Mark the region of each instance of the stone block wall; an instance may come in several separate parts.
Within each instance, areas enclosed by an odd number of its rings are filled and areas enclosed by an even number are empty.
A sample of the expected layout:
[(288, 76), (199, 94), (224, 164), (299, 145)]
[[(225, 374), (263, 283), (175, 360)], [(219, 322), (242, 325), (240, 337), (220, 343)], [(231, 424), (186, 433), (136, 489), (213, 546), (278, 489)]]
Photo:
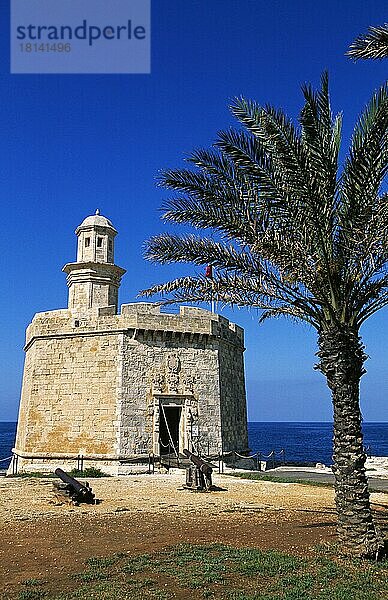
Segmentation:
[[(155, 332), (138, 332), (132, 336), (124, 335), (123, 348), (121, 403), (121, 420), (120, 443), (121, 453), (130, 456), (151, 452), (158, 454), (158, 448), (159, 404), (165, 401), (182, 407), (184, 414), (182, 418), (186, 418), (189, 408), (193, 414), (200, 430), (200, 435), (207, 449), (207, 439), (213, 453), (221, 452), (221, 421), (219, 401), (220, 391), (217, 343), (212, 342), (199, 335), (194, 339), (191, 333), (172, 332), (169, 337), (163, 330)], [(171, 357), (176, 357), (179, 362), (176, 373), (170, 373), (168, 365)], [(182, 440), (182, 446), (191, 446), (188, 434)], [(190, 427), (187, 422), (183, 427)]]
[(223, 438), (223, 451), (228, 452), (234, 450), (241, 453), (248, 450), (247, 414), (246, 405), (246, 396), (244, 372), (243, 348), (239, 350), (227, 341), (220, 342), (219, 359), (220, 395), (221, 419)]
[(179, 314), (164, 314), (155, 304), (139, 303), (123, 306), (120, 316), (115, 314), (115, 307), (51, 311), (37, 314), (27, 330), (25, 367), (15, 453), (19, 455), (19, 468), (27, 471), (39, 461), (58, 466), (58, 459), (65, 466), (80, 454), (86, 457), (87, 465), (105, 465), (112, 473), (119, 470), (119, 462), (159, 453), (159, 430), (162, 407), (178, 407), (180, 418), (179, 450), (191, 446), (193, 430), (202, 452), (214, 454), (231, 449), (242, 451), (247, 449), (247, 436), (243, 352), (243, 331), (224, 318), (196, 308), (181, 307)]
[(27, 352), (23, 383), (16, 447), (22, 449), (23, 453), (45, 455), (55, 453), (108, 455), (112, 456), (117, 454), (117, 399), (119, 354), (118, 353), (118, 334), (107, 334), (102, 336), (78, 335), (43, 337), (34, 340)]

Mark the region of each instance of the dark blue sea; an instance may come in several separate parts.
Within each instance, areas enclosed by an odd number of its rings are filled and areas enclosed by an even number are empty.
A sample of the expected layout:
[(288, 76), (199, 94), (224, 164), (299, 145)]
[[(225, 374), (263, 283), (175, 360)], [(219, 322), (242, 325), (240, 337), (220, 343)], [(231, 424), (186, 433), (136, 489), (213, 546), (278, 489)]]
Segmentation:
[(5, 469), (9, 466), (10, 460), (1, 460), (11, 456), (14, 445), (16, 433), (16, 422), (0, 422), (0, 471)]
[[(277, 453), (284, 449), (286, 462), (310, 462), (315, 463), (319, 462), (328, 465), (332, 465), (332, 449), (333, 427), (331, 423), (300, 423), (252, 422), (248, 424), (249, 443), (252, 452), (260, 452), (268, 456), (273, 450)], [(379, 456), (388, 456), (388, 423), (363, 423), (364, 444), (368, 455)]]
[[(327, 465), (332, 464), (332, 424), (328, 423), (270, 423), (252, 422), (248, 424), (249, 442), (252, 452), (260, 452), (264, 455), (270, 454), (273, 450), (276, 452), (285, 451), (285, 460), (292, 462), (310, 462), (315, 463), (320, 462)], [(376, 456), (388, 456), (388, 423), (363, 423), (364, 444), (370, 454)], [(14, 445), (16, 430), (16, 423), (0, 422), (0, 459), (11, 456), (11, 450)], [(7, 468), (9, 461), (0, 462), (0, 470)]]

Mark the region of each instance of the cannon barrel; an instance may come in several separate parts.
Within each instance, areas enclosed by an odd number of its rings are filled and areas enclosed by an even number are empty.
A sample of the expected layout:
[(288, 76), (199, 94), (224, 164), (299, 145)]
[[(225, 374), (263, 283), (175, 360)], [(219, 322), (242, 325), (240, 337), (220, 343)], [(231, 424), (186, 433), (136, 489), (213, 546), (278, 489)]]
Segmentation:
[(55, 473), (63, 482), (68, 484), (72, 486), (76, 492), (82, 492), (83, 489), (87, 489), (85, 485), (81, 483), (74, 478), (67, 474), (66, 472), (59, 468), (55, 469)]
[(213, 470), (212, 466), (208, 463), (207, 463), (201, 458), (197, 456), (188, 450), (184, 448), (183, 452), (187, 458), (189, 458), (193, 464), (194, 464), (199, 468), (202, 473), (209, 477), (210, 477), (213, 471)]
[(89, 483), (83, 484), (81, 483), (74, 478), (69, 475), (64, 471), (60, 468), (55, 469), (55, 473), (63, 482), (67, 484), (67, 488), (69, 493), (73, 498), (79, 502), (94, 503), (94, 499), (95, 495), (93, 494), (92, 489), (88, 484)]

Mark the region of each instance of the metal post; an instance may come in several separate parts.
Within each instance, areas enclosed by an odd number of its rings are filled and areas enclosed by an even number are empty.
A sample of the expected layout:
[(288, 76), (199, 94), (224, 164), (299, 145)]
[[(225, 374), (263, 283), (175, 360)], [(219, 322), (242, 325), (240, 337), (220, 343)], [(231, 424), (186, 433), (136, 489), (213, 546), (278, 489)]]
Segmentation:
[(84, 470), (83, 463), (84, 463), (84, 459), (83, 455), (79, 454), (78, 453), (77, 460), (77, 470), (81, 472)]
[(17, 475), (18, 471), (18, 455), (14, 454), (13, 456), (12, 467), (12, 473), (13, 475)]
[(168, 470), (170, 470), (170, 452), (171, 448), (170, 445), (170, 441), (168, 444)]

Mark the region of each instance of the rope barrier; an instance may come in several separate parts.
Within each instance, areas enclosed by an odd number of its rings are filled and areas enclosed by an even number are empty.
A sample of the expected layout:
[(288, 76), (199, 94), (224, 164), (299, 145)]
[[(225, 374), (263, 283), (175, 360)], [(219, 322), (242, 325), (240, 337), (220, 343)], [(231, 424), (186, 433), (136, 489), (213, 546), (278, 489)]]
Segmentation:
[(229, 456), (234, 455), (242, 459), (252, 459), (257, 457), (264, 458), (270, 458), (277, 455), (280, 456), (284, 456), (285, 452), (286, 451), (282, 450), (278, 452), (273, 451), (268, 455), (264, 455), (264, 454), (260, 452), (247, 456), (242, 455), (234, 451), (232, 451), (228, 453), (224, 453), (223, 456)]
[(4, 462), (13, 458), (13, 454), (12, 456), (6, 458), (0, 459), (0, 462)]
[[(285, 450), (283, 449), (279, 451), (272, 450), (268, 455), (266, 455), (259, 451), (253, 454), (246, 456), (247, 455), (242, 455), (235, 451), (223, 452), (221, 457), (229, 457), (233, 456), (242, 459), (251, 460), (257, 458), (261, 460), (266, 459), (273, 458), (276, 456), (285, 456)], [(173, 443), (164, 444), (160, 439), (159, 441), (160, 445), (164, 448), (171, 448), (176, 454), (176, 450)], [(188, 438), (192, 445), (192, 446), (196, 448), (198, 454), (198, 441), (194, 441), (188, 432)], [(207, 460), (211, 460), (211, 458), (204, 455), (201, 457)], [(5, 461), (9, 459), (1, 459)]]
[(252, 458), (256, 455), (249, 456), (245, 456), (241, 455), (236, 452), (234, 452), (234, 455), (242, 459), (247, 459)]

